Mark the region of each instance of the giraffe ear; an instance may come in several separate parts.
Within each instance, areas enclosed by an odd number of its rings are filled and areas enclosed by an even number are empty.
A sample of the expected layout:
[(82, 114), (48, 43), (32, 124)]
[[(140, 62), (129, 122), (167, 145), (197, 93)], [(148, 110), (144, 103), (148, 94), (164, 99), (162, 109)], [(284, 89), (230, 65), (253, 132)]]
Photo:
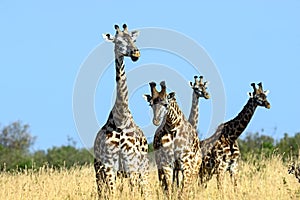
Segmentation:
[(270, 92), (271, 91), (268, 90), (264, 91), (264, 94), (267, 96)]
[(146, 94), (144, 94), (143, 97), (147, 102), (150, 102), (151, 98), (151, 96)]
[(135, 42), (137, 37), (139, 36), (139, 31), (135, 30), (131, 32), (130, 35), (133, 41)]
[(109, 34), (102, 34), (103, 39), (108, 42), (113, 42), (114, 41), (114, 37)]
[(249, 91), (248, 95), (251, 99), (253, 96), (254, 95), (250, 92)]

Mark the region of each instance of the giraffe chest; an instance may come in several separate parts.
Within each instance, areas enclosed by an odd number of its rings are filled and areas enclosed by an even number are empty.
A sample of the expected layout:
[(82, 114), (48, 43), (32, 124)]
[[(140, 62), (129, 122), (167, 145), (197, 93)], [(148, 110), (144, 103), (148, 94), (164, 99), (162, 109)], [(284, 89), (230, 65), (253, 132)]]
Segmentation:
[(122, 129), (118, 128), (112, 131), (113, 135), (115, 135), (115, 138), (118, 138), (120, 143), (121, 144), (123, 144), (126, 140), (130, 140), (128, 141), (135, 139), (133, 138), (138, 138), (138, 135), (135, 127), (133, 126), (127, 126)]
[(115, 121), (112, 117), (111, 121), (110, 119), (104, 128), (103, 126), (103, 130), (102, 133), (105, 138), (106, 143), (111, 144), (117, 146), (121, 146), (126, 143), (127, 145), (132, 146), (129, 144), (135, 144), (138, 139), (140, 135), (136, 125), (135, 124), (131, 122), (127, 123), (122, 127), (116, 125)]
[(164, 126), (156, 132), (154, 139), (154, 148), (158, 149), (161, 147), (167, 148), (171, 148), (174, 150), (178, 149), (182, 149), (186, 147), (192, 149), (195, 142), (195, 138), (192, 135), (196, 133), (191, 134), (192, 131), (188, 131), (186, 127), (181, 124), (174, 128), (170, 129), (169, 126)]

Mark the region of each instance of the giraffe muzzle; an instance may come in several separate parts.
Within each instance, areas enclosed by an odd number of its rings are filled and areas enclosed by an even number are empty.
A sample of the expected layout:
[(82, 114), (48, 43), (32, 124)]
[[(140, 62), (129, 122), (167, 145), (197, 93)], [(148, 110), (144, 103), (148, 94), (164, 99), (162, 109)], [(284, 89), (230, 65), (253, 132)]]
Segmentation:
[(153, 123), (155, 126), (159, 126), (160, 124), (160, 120), (158, 119), (153, 119)]
[(205, 93), (204, 96), (205, 99), (210, 99), (210, 95), (207, 93)]
[(140, 52), (137, 48), (136, 50), (132, 51), (130, 56), (132, 60), (133, 62), (134, 60), (134, 62), (138, 60), (140, 56)]

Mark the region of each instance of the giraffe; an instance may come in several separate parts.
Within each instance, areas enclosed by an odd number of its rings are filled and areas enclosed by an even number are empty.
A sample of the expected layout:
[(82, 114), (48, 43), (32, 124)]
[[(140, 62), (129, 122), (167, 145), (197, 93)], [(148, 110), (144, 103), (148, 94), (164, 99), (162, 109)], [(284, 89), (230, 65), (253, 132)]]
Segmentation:
[(220, 124), (214, 134), (210, 137), (200, 142), (203, 158), (201, 166), (199, 172), (200, 179), (200, 183), (205, 187), (207, 182), (212, 178), (213, 174), (217, 174), (217, 185), (219, 189), (222, 189), (222, 182), (226, 171), (229, 171), (232, 181), (235, 187), (237, 186), (238, 160), (240, 156), (240, 153), (237, 141), (237, 139), (243, 132), (246, 128), (250, 121), (255, 111), (258, 106), (264, 107), (270, 110), (270, 104), (267, 99), (268, 91), (263, 91), (262, 83), (258, 83), (258, 87), (257, 89), (255, 83), (250, 84), (252, 85), (254, 91), (249, 93), (249, 99), (244, 107), (241, 111), (236, 117), (231, 120), (224, 123)]
[(198, 121), (199, 113), (198, 109), (199, 102), (199, 98), (201, 97), (205, 99), (209, 99), (210, 97), (209, 93), (206, 91), (208, 83), (208, 81), (203, 82), (203, 76), (200, 76), (198, 81), (198, 77), (196, 76), (194, 76), (194, 83), (190, 82), (190, 85), (193, 90), (192, 103), (188, 121), (190, 122), (193, 127), (197, 130)]
[(296, 179), (297, 177), (299, 184), (300, 182), (300, 167), (299, 163), (298, 165), (294, 162), (293, 162), (289, 165), (288, 172), (289, 174), (293, 174), (295, 177)]
[(187, 198), (189, 191), (189, 186), (193, 178), (197, 178), (198, 171), (201, 163), (201, 152), (199, 148), (199, 139), (196, 131), (186, 118), (177, 104), (174, 91), (168, 94), (167, 95), (165, 82), (163, 80), (160, 84), (161, 88), (160, 92), (157, 91), (155, 82), (149, 83), (151, 90), (151, 95), (144, 95), (145, 98), (149, 103), (153, 111), (153, 125), (159, 126), (155, 133), (153, 144), (155, 152), (155, 159), (158, 170), (158, 177), (168, 197), (171, 198), (171, 194), (172, 178), (175, 168), (181, 170), (183, 174), (182, 187), (179, 196)]
[[(203, 76), (194, 76), (194, 83), (190, 81), (190, 85), (193, 90), (192, 99), (192, 104), (188, 120), (195, 129), (197, 131), (199, 112), (199, 98), (209, 99), (210, 97), (209, 92), (208, 94), (207, 89), (208, 81), (203, 82)], [(173, 178), (173, 182), (177, 181), (176, 182), (177, 186), (179, 186), (179, 170), (175, 169)]]
[(137, 61), (140, 56), (140, 52), (134, 43), (138, 35), (138, 31), (129, 32), (126, 24), (123, 25), (123, 31), (121, 31), (118, 25), (115, 25), (116, 34), (114, 37), (109, 34), (103, 35), (106, 40), (114, 43), (115, 62), (116, 74), (116, 87), (117, 93), (115, 103), (104, 126), (98, 132), (94, 142), (94, 165), (96, 176), (96, 180), (99, 198), (103, 195), (115, 195), (115, 187), (116, 174), (123, 174), (130, 178), (130, 182), (132, 186), (138, 181), (144, 195), (147, 195), (148, 191), (148, 185), (149, 161), (147, 156), (148, 150), (147, 140), (141, 129), (136, 124), (129, 109), (128, 102), (128, 91), (125, 70), (124, 57), (131, 57), (131, 61)]

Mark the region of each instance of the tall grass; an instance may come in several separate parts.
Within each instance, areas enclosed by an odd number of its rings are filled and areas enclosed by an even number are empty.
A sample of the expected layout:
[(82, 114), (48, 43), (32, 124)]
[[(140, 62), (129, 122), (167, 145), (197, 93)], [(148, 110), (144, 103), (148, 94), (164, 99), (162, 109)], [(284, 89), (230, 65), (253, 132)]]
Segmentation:
[[(81, 199), (97, 199), (97, 194), (94, 170), (93, 166), (78, 167), (74, 167), (70, 169), (54, 169), (47, 166), (37, 169), (27, 169), (23, 171), (7, 172), (0, 173), (0, 199), (10, 199), (14, 200), (19, 199), (36, 199), (40, 200), (47, 199)], [(245, 162), (240, 161), (239, 170), (240, 168), (238, 186), (235, 192), (230, 180), (229, 175), (225, 176), (223, 191), (219, 191), (216, 186), (216, 178), (214, 177), (208, 184), (207, 189), (200, 188), (195, 182), (191, 186), (193, 199), (226, 199), (230, 200), (251, 199), (269, 199), (271, 200), (278, 199), (282, 200), (287, 199), (300, 199), (300, 185), (295, 177), (287, 173), (287, 167), (282, 161), (281, 157), (277, 156), (272, 156), (274, 157), (261, 159), (260, 161), (252, 160)], [(133, 200), (138, 199), (142, 199), (137, 191), (131, 191), (126, 179), (122, 184), (118, 180), (116, 196), (112, 199), (128, 199)], [(150, 182), (153, 193), (153, 199), (164, 199), (164, 196), (157, 180), (157, 174), (155, 168), (151, 172)], [(176, 194), (173, 198), (176, 199)]]

